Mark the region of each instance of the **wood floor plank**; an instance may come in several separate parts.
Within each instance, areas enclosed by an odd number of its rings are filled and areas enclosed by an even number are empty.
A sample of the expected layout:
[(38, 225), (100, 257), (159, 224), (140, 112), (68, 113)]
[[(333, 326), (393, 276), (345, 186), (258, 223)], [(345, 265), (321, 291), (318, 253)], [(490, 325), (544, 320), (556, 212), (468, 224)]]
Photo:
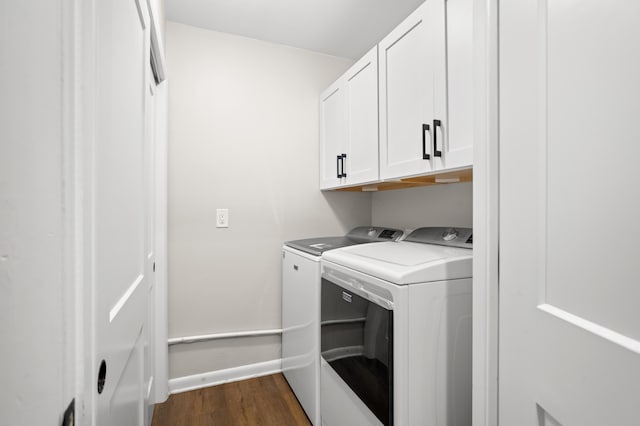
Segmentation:
[(272, 376), (274, 381), (276, 384), (278, 393), (282, 396), (286, 406), (286, 411), (292, 414), (294, 424), (298, 425), (302, 424), (305, 425), (310, 423), (304, 411), (292, 391), (283, 375), (281, 374)]
[(152, 426), (266, 426), (307, 426), (311, 424), (282, 374), (277, 374), (171, 395), (165, 403), (156, 405), (153, 419)]

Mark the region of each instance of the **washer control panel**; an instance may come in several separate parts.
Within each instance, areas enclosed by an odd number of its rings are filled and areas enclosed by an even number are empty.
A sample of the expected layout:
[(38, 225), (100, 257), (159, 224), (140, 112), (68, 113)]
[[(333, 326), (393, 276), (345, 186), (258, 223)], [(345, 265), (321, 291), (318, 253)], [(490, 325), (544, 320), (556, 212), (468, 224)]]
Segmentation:
[(473, 240), (472, 228), (442, 227), (425, 227), (423, 228), (419, 228), (410, 233), (406, 238), (405, 241), (417, 242), (421, 243), (443, 245), (464, 248), (472, 248)]
[(346, 237), (358, 240), (375, 241), (397, 241), (405, 233), (400, 229), (377, 227), (358, 227), (351, 230)]

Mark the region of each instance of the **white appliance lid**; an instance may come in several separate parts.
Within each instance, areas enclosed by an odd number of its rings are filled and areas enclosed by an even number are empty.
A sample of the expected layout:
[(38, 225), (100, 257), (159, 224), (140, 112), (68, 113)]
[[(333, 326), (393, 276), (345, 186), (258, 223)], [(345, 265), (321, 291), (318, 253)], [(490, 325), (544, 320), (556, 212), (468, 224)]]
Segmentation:
[(327, 252), (322, 256), (326, 260), (387, 281), (400, 285), (466, 278), (472, 277), (472, 250), (470, 249), (404, 241), (398, 242), (387, 242), (347, 247)]

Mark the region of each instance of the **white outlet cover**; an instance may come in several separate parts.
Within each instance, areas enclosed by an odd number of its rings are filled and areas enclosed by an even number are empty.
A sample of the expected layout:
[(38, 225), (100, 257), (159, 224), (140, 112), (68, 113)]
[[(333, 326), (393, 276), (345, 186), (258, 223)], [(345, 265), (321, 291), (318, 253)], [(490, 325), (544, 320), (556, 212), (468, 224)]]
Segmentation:
[(216, 227), (219, 228), (228, 228), (229, 226), (229, 210), (225, 208), (221, 208), (216, 210)]

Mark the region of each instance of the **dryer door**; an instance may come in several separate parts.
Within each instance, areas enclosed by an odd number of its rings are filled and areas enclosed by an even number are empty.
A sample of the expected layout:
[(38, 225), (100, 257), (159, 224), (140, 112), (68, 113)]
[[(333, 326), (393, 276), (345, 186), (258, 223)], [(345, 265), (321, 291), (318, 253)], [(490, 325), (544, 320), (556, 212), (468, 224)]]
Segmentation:
[(393, 310), (381, 306), (351, 290), (346, 289), (322, 277), (321, 292), (321, 356), (349, 387), (384, 425), (393, 425)]

